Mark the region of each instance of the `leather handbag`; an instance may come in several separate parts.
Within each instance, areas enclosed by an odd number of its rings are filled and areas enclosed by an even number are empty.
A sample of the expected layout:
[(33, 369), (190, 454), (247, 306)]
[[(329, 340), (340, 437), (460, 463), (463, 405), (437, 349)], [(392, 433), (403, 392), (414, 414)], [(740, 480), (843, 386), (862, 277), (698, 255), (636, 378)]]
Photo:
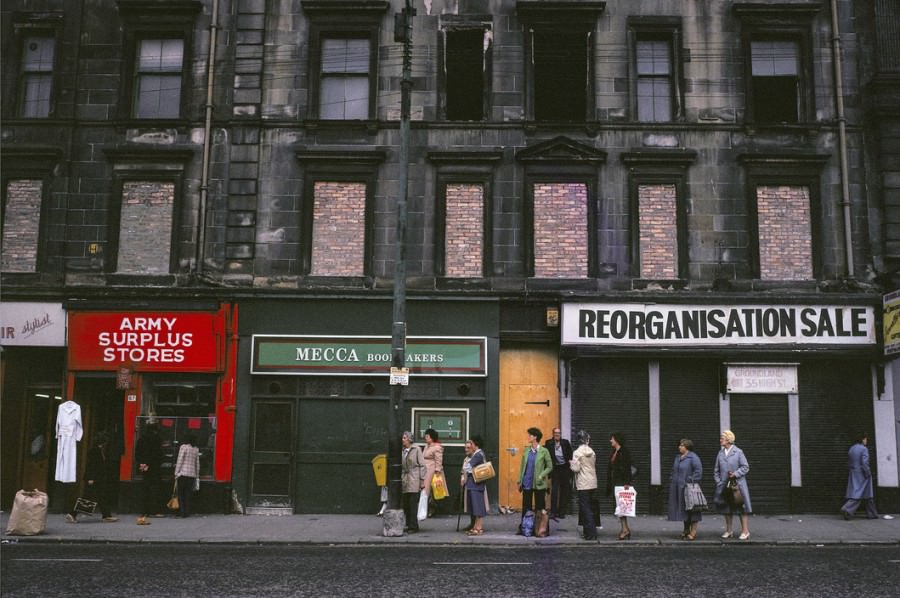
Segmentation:
[(494, 468), (490, 461), (474, 466), (472, 474), (476, 483), (481, 483), (495, 477), (496, 475)]
[(730, 478), (726, 484), (725, 493), (725, 499), (727, 504), (734, 508), (741, 507), (744, 502), (740, 486), (736, 478)]
[(708, 509), (708, 504), (705, 496), (699, 484), (693, 482), (689, 482), (685, 485), (684, 494), (685, 511), (700, 511)]
[(179, 510), (179, 501), (177, 495), (177, 478), (173, 484), (173, 488), (172, 495), (170, 499), (167, 503), (167, 507), (171, 510)]

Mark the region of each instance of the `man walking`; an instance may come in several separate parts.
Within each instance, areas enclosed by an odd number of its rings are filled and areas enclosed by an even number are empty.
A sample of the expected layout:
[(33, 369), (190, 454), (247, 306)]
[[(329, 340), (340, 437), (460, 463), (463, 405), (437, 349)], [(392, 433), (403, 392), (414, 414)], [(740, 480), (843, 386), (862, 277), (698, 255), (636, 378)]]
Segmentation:
[(523, 494), (522, 513), (518, 534), (523, 534), (521, 522), (528, 511), (533, 511), (536, 516), (546, 508), (545, 497), (553, 467), (549, 451), (539, 444), (543, 433), (537, 428), (532, 427), (527, 430), (528, 442), (523, 451), (518, 481), (518, 489)]
[(551, 476), (551, 493), (550, 516), (555, 519), (565, 517), (570, 498), (570, 490), (571, 470), (569, 464), (573, 457), (573, 450), (569, 440), (561, 438), (561, 428), (553, 428), (553, 436), (544, 444), (551, 456), (553, 464)]
[(840, 510), (845, 520), (851, 520), (861, 503), (865, 504), (867, 519), (878, 519), (878, 514), (874, 502), (874, 494), (871, 471), (869, 465), (868, 434), (864, 433), (859, 435), (854, 445), (848, 451), (848, 466), (849, 472), (846, 493), (847, 500)]

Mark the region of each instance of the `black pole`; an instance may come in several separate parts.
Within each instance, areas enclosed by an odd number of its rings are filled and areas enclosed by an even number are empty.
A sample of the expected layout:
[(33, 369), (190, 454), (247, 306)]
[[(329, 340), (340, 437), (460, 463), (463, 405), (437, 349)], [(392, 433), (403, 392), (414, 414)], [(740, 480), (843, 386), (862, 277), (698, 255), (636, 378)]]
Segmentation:
[[(412, 18), (416, 13), (411, 0), (406, 0), (406, 6), (395, 23), (395, 40), (403, 42), (403, 66), (401, 82), (401, 105), (399, 165), (399, 193), (397, 201), (397, 215), (393, 304), (392, 345), (392, 368), (405, 368), (406, 320), (405, 300), (406, 296), (406, 246), (408, 179), (411, 92)], [(404, 413), (403, 404), (402, 385), (392, 380), (390, 396), (390, 407), (388, 431), (388, 509), (399, 510), (402, 496), (401, 477), (401, 444), (400, 437)], [(385, 517), (385, 532), (388, 532), (389, 519)]]

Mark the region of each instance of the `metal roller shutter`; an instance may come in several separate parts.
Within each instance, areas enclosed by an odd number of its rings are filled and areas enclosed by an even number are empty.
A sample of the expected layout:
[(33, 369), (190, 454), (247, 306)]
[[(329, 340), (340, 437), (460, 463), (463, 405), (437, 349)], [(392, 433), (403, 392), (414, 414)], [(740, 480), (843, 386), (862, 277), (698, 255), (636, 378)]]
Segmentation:
[[(613, 513), (612, 499), (604, 497), (610, 446), (608, 441), (611, 433), (619, 431), (624, 434), (634, 463), (638, 468), (638, 474), (634, 482), (638, 492), (647, 496), (649, 487), (649, 407), (648, 366), (645, 360), (607, 358), (580, 358), (573, 363), (572, 414), (573, 433), (582, 428), (591, 434), (592, 446), (597, 454), (597, 470), (600, 496), (601, 513)], [(648, 500), (642, 500), (639, 493), (638, 511), (645, 513), (649, 510)]]
[(736, 435), (735, 444), (743, 450), (750, 465), (750, 472), (747, 478), (753, 511), (760, 514), (783, 513), (792, 512), (790, 485), (791, 485), (790, 438), (787, 395), (730, 395), (731, 429)]

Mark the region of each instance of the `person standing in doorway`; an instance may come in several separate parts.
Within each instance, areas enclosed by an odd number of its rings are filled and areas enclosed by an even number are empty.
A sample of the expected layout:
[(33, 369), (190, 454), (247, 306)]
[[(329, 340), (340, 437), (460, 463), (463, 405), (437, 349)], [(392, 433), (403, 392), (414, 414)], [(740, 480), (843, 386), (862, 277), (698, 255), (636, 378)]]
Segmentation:
[[(97, 506), (102, 512), (102, 522), (113, 523), (119, 519), (111, 514), (115, 493), (115, 485), (118, 481), (118, 470), (119, 460), (113, 456), (110, 446), (110, 435), (104, 431), (97, 433), (95, 443), (88, 453), (84, 476), (85, 484), (85, 494), (89, 499), (96, 500)], [(70, 523), (77, 523), (78, 512), (72, 510), (66, 517), (66, 521)]]
[(138, 440), (135, 449), (135, 460), (138, 465), (138, 470), (142, 477), (142, 513), (137, 521), (137, 525), (149, 525), (147, 518), (152, 515), (161, 517), (161, 487), (161, 468), (163, 457), (163, 453), (158, 424), (153, 418), (147, 421), (144, 432)]
[[(749, 515), (752, 511), (750, 496), (746, 477), (749, 472), (750, 467), (745, 455), (741, 449), (733, 444), (736, 438), (734, 432), (725, 429), (720, 436), (720, 450), (718, 454), (714, 471), (714, 479), (716, 486), (714, 501), (723, 510), (725, 529), (721, 537), (725, 539), (733, 537), (733, 518), (735, 514), (739, 515), (741, 527), (740, 540), (746, 540), (750, 538), (749, 525)], [(739, 503), (734, 501), (734, 493), (727, 488), (728, 483), (735, 483), (739, 489), (741, 498)]]
[(406, 519), (406, 532), (415, 533), (419, 531), (417, 514), (420, 495), (425, 486), (425, 479), (426, 469), (421, 449), (413, 443), (413, 437), (411, 432), (407, 431), (402, 434), (402, 461), (401, 476), (403, 496), (403, 506)]
[(585, 430), (580, 430), (575, 438), (581, 445), (574, 451), (570, 466), (575, 475), (575, 480), (578, 497), (579, 511), (579, 520), (583, 529), (583, 539), (587, 541), (597, 540), (597, 531), (593, 511), (594, 494), (598, 484), (596, 470), (596, 454), (590, 446), (590, 436)]
[(179, 448), (175, 469), (179, 509), (178, 517), (184, 518), (190, 516), (190, 505), (192, 494), (196, 490), (199, 479), (199, 449), (196, 445), (196, 435), (187, 433), (185, 440)]
[[(632, 462), (629, 450), (625, 447), (625, 436), (620, 432), (613, 432), (610, 437), (611, 450), (607, 472), (606, 492), (607, 496), (613, 495), (616, 487), (621, 486), (626, 487), (632, 485)], [(630, 540), (631, 532), (627, 517), (619, 516), (620, 530), (617, 540)]]
[[(527, 430), (528, 443), (523, 450), (518, 481), (518, 489), (523, 494), (522, 511), (522, 521), (527, 511), (534, 511), (536, 518), (539, 512), (544, 513), (546, 509), (545, 495), (549, 485), (549, 481), (553, 466), (549, 451), (539, 444), (543, 433), (537, 428), (532, 427)], [(521, 520), (517, 534), (523, 535)]]
[(551, 455), (553, 466), (551, 477), (551, 492), (550, 517), (556, 519), (565, 517), (570, 499), (571, 471), (570, 462), (573, 457), (573, 451), (570, 441), (561, 437), (561, 429), (557, 427), (552, 430), (552, 438), (545, 443), (545, 447)]
[(848, 451), (848, 481), (845, 495), (846, 501), (841, 508), (841, 513), (845, 520), (851, 520), (862, 502), (865, 506), (866, 514), (868, 519), (875, 519), (879, 517), (874, 501), (874, 493), (872, 477), (869, 461), (868, 440), (868, 433), (861, 433)]

